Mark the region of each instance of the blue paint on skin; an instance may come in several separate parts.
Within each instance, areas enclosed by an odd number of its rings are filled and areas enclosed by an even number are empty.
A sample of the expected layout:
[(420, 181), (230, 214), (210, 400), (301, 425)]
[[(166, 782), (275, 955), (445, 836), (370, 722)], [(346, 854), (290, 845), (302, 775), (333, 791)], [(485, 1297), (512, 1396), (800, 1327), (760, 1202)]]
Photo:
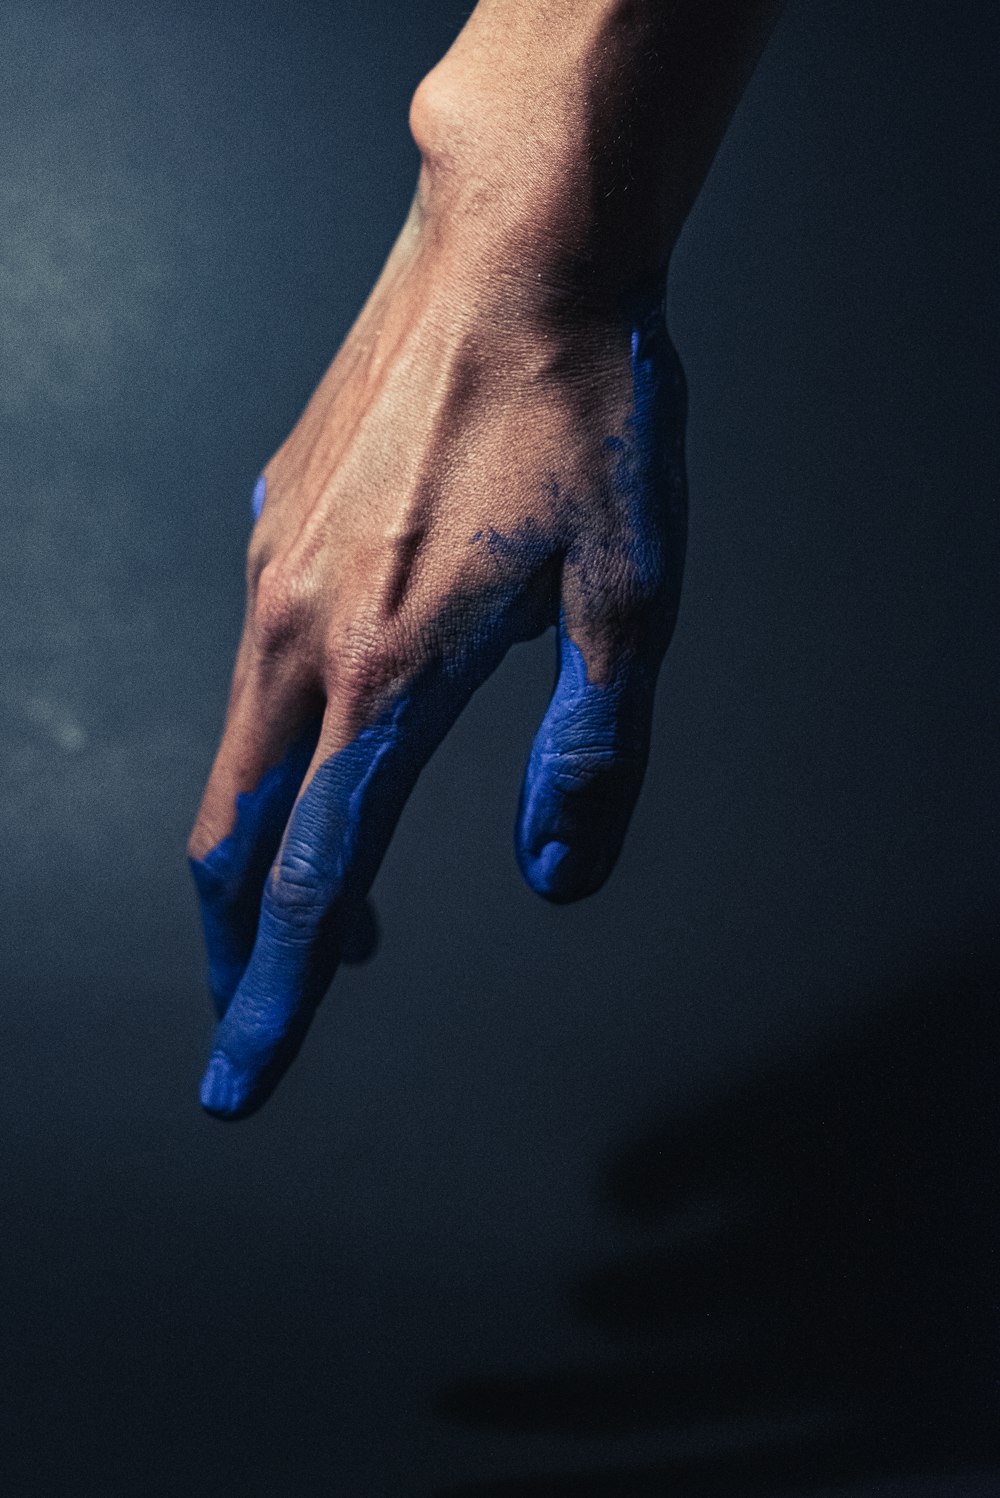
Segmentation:
[[(245, 1117), (265, 1101), (296, 1053), (340, 961), (348, 959), (352, 930), (418, 773), (474, 691), (515, 640), (538, 632), (537, 612), (501, 590), (486, 607), (479, 587), (440, 631), (459, 655), (428, 668), (345, 747), (325, 760), (291, 809), (316, 743), (316, 728), (294, 745), (251, 794), (238, 798), (235, 831), (193, 869), (202, 902), (213, 990), (221, 1018), (200, 1095), (204, 1108), (223, 1119)], [(622, 435), (604, 439), (610, 467), (609, 497), (624, 523), (602, 539), (584, 525), (578, 541), (564, 553), (587, 609), (604, 600), (623, 563), (666, 602), (637, 638), (622, 639), (605, 681), (589, 682), (583, 654), (560, 614), (558, 680), (529, 757), (517, 821), (516, 852), (529, 887), (555, 903), (578, 898), (600, 887), (617, 858), (646, 765), (656, 673), (676, 609), (684, 538), (683, 385), (657, 293), (634, 315), (632, 337), (633, 408)], [(530, 518), (506, 535), (492, 528), (472, 535), (494, 558), (517, 565), (497, 570), (517, 589), (552, 561), (553, 541)], [(559, 506), (571, 513), (575, 500), (564, 492)], [(550, 495), (559, 498), (558, 481), (549, 476)]]
[(614, 460), (614, 490), (629, 518), (633, 561), (640, 572), (650, 568), (661, 585), (665, 600), (671, 605), (664, 620), (667, 635), (672, 627), (679, 599), (686, 539), (686, 488), (683, 457), (683, 443), (686, 414), (686, 388), (681, 364), (667, 332), (661, 289), (654, 288), (635, 300), (630, 310), (632, 329), (630, 341), (633, 409), (625, 424), (625, 436), (608, 436), (602, 446)]
[(319, 727), (317, 722), (288, 749), (280, 762), (265, 773), (254, 790), (236, 797), (236, 819), (232, 832), (202, 859), (189, 861), (199, 899), (209, 967), (209, 982), (214, 1004), (220, 1017), (224, 1014), (242, 977), (255, 941), (261, 895), (297, 795), (317, 743)]
[(655, 674), (635, 664), (603, 684), (589, 683), (584, 658), (561, 621), (559, 635), (559, 672), (556, 687), (531, 751), (518, 815), (515, 848), (519, 866), (527, 883), (537, 893), (555, 903), (565, 903), (595, 892), (605, 881), (618, 856), (647, 762)]
[[(373, 724), (319, 766), (293, 812), (272, 871), (265, 878), (252, 954), (218, 1027), (211, 1058), (201, 1088), (202, 1107), (219, 1117), (233, 1119), (247, 1116), (265, 1101), (297, 1052), (310, 1022), (352, 940), (352, 931), (404, 805), (422, 767), (484, 675), (495, 666), (497, 646), (474, 664), (473, 673), (461, 667), (429, 669)], [(227, 961), (218, 975), (221, 985), (230, 985), (236, 964)], [(248, 838), (252, 836), (252, 806), (244, 814)], [(223, 844), (202, 863), (214, 863)], [(231, 857), (223, 850), (224, 869)]]
[(612, 499), (627, 523), (614, 535), (611, 555), (587, 531), (567, 558), (583, 591), (599, 597), (609, 578), (627, 561), (633, 577), (664, 604), (658, 618), (651, 617), (639, 642), (623, 640), (607, 682), (589, 682), (583, 654), (560, 617), (558, 678), (555, 689), (529, 758), (518, 816), (515, 845), (521, 872), (532, 890), (558, 904), (593, 893), (603, 884), (618, 857), (643, 778), (648, 755), (655, 684), (660, 659), (673, 624), (679, 595), (685, 534), (685, 492), (682, 455), (684, 408), (683, 375), (666, 331), (659, 289), (634, 308), (631, 341), (633, 405), (623, 436), (609, 435), (601, 445), (612, 462)]
[(499, 561), (516, 563), (519, 573), (528, 573), (542, 566), (551, 550), (551, 544), (539, 522), (533, 516), (528, 516), (506, 534), (492, 527), (485, 531), (477, 531), (470, 539), (469, 544), (482, 542), (489, 556)]
[(530, 564), (533, 559), (540, 562), (548, 549), (546, 539), (540, 526), (534, 518), (529, 515), (507, 535), (491, 527), (485, 534), (485, 545), (490, 556), (499, 559), (511, 559)]
[[(237, 795), (234, 830), (202, 859), (188, 861), (199, 898), (209, 971), (209, 987), (218, 1017), (223, 1017), (242, 978), (254, 946), (265, 883), (317, 743), (320, 724), (318, 719), (290, 746), (278, 764), (266, 772), (252, 792)], [(378, 930), (374, 911), (364, 903), (353, 912), (342, 955), (344, 962), (359, 963), (370, 959), (378, 945)]]
[(253, 517), (255, 522), (259, 519), (264, 506), (266, 495), (266, 478), (262, 473), (257, 480), (252, 494), (251, 505)]

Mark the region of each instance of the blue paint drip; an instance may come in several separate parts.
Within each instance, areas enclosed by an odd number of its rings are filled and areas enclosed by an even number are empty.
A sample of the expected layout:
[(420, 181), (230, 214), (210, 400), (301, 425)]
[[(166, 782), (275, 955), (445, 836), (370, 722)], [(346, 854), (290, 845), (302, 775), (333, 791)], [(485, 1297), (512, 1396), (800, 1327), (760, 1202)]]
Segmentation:
[(257, 480), (252, 494), (251, 505), (253, 517), (255, 522), (259, 519), (264, 506), (266, 495), (266, 478), (262, 473)]

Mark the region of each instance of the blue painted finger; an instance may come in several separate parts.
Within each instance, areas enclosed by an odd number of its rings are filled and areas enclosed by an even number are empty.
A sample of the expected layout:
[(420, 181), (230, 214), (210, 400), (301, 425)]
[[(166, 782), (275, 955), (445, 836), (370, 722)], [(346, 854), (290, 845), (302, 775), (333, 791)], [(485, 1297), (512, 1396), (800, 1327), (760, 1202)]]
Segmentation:
[(523, 786), (516, 830), (516, 854), (521, 871), (530, 888), (554, 903), (565, 903), (593, 893), (605, 882), (619, 854), (644, 775), (648, 753), (656, 668), (652, 663), (632, 660), (622, 665), (609, 682), (603, 684), (589, 683), (582, 653), (561, 624), (559, 638), (559, 674), (553, 695), (532, 747)]
[(319, 728), (318, 721), (289, 747), (279, 762), (264, 774), (253, 791), (237, 796), (235, 823), (232, 832), (203, 858), (188, 860), (198, 894), (209, 970), (209, 986), (218, 1017), (225, 1013), (243, 975), (253, 949), (266, 877), (278, 850), (289, 817), (315, 749)]
[[(199, 898), (213, 1004), (219, 1019), (225, 1014), (251, 957), (256, 937), (266, 879), (276, 857), (289, 817), (318, 742), (318, 721), (291, 745), (277, 765), (266, 772), (253, 791), (237, 796), (234, 830), (202, 859), (188, 859)], [(349, 965), (369, 961), (377, 949), (379, 937), (377, 918), (369, 901), (363, 901), (354, 911), (344, 938), (341, 960)]]
[(203, 1107), (220, 1118), (246, 1117), (265, 1101), (297, 1053), (310, 1022), (338, 967), (356, 942), (357, 921), (400, 814), (421, 768), (469, 693), (448, 690), (441, 693), (428, 689), (400, 697), (392, 709), (317, 766), (291, 816), (282, 846), (265, 883), (252, 957), (214, 1037), (212, 1055), (200, 1090)]
[[(236, 795), (232, 832), (202, 857), (188, 859), (199, 899), (213, 1003), (219, 1018), (224, 1014), (243, 975), (254, 946), (264, 886), (317, 743), (322, 720), (318, 713), (284, 750), (279, 760), (264, 772), (252, 789)], [(252, 704), (242, 717), (249, 718), (253, 739), (251, 757), (266, 762), (270, 749), (284, 738), (287, 721), (302, 715), (295, 693), (279, 686), (262, 689), (259, 684), (248, 689)], [(378, 929), (374, 911), (365, 903), (357, 911), (342, 954), (345, 962), (368, 961), (378, 946)], [(248, 752), (243, 733), (227, 733), (219, 758), (227, 754), (245, 764)], [(259, 518), (265, 500), (266, 482), (262, 474), (254, 489), (251, 504), (255, 519)]]

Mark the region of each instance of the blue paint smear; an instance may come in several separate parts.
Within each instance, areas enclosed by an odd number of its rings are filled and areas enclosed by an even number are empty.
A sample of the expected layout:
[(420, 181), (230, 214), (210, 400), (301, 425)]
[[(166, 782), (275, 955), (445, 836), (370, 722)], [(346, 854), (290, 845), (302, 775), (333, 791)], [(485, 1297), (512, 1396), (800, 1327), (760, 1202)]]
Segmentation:
[(473, 539), (483, 539), (488, 553), (492, 558), (516, 561), (526, 569), (536, 565), (541, 565), (550, 549), (550, 544), (539, 522), (532, 516), (528, 516), (507, 534), (491, 527), (485, 532), (477, 532)]
[[(686, 490), (683, 450), (688, 396), (683, 371), (666, 326), (662, 287), (656, 284), (634, 298), (628, 310), (632, 327), (630, 342), (633, 408), (625, 424), (625, 436), (605, 438), (604, 448), (615, 457), (613, 487), (629, 513), (637, 561), (640, 567), (652, 564), (666, 602), (671, 605), (663, 620), (667, 637), (672, 629), (679, 600), (687, 535)], [(654, 648), (665, 646), (665, 638), (652, 641)]]
[(560, 616), (557, 683), (529, 757), (517, 820), (515, 847), (521, 872), (532, 890), (558, 904), (592, 894), (605, 882), (618, 856), (641, 785), (648, 757), (654, 694), (659, 662), (674, 623), (679, 598), (686, 530), (686, 490), (683, 465), (683, 435), (686, 401), (682, 369), (666, 330), (661, 287), (651, 287), (629, 308), (633, 404), (622, 435), (608, 435), (601, 446), (611, 459), (611, 497), (625, 524), (606, 548), (584, 528), (568, 555), (577, 582), (595, 609), (602, 605), (608, 580), (627, 558), (634, 580), (663, 603), (652, 612), (643, 640), (623, 643), (608, 682), (588, 682), (585, 659)]
[(254, 790), (236, 797), (236, 818), (232, 832), (202, 859), (188, 861), (199, 897), (209, 970), (209, 985), (218, 1016), (224, 1015), (247, 965), (256, 937), (260, 902), (269, 869), (276, 855), (292, 808), (318, 741), (318, 720), (287, 750), (281, 761), (265, 773)]
[(264, 506), (266, 495), (266, 478), (262, 473), (257, 480), (252, 494), (251, 505), (253, 517), (255, 522), (259, 519)]
[(559, 636), (559, 672), (553, 696), (533, 744), (525, 776), (516, 829), (515, 850), (521, 873), (532, 890), (554, 903), (564, 903), (591, 895), (604, 883), (619, 854), (647, 761), (654, 680), (650, 670), (635, 666), (603, 685), (588, 682), (584, 657), (561, 622)]

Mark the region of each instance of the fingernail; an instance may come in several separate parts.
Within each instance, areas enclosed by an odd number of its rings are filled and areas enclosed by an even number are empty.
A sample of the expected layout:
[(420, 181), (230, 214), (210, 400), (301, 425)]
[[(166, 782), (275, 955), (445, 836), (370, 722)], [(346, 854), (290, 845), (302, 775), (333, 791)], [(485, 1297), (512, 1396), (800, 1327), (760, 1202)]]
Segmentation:
[(214, 1116), (228, 1117), (233, 1115), (241, 1100), (237, 1079), (225, 1057), (217, 1052), (211, 1059), (202, 1081), (200, 1091), (200, 1101), (203, 1108)]
[(608, 860), (604, 855), (591, 849), (575, 847), (560, 840), (551, 840), (544, 845), (530, 866), (529, 879), (532, 888), (542, 896), (556, 903), (567, 902), (594, 892), (604, 881), (608, 872)]

